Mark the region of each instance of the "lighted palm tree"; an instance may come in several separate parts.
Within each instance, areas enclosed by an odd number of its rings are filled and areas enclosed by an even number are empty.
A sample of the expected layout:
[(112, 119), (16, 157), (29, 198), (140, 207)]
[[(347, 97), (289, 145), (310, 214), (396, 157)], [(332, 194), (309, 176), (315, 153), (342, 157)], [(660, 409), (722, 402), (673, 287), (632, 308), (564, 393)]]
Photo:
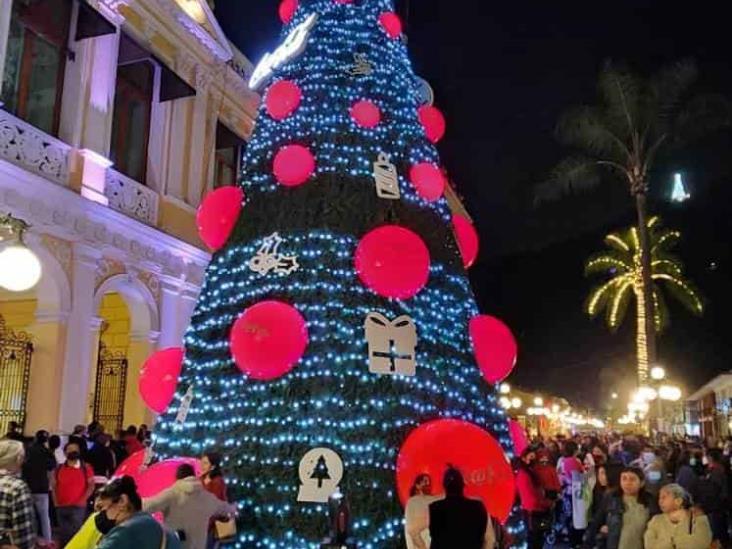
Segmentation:
[[(649, 176), (661, 151), (731, 123), (729, 103), (721, 96), (704, 95), (691, 97), (690, 92), (698, 76), (695, 64), (690, 61), (682, 61), (670, 66), (648, 79), (644, 79), (626, 70), (607, 65), (599, 77), (599, 101), (597, 105), (576, 107), (564, 114), (557, 127), (557, 135), (564, 143), (577, 149), (580, 155), (567, 158), (556, 167), (550, 180), (538, 187), (537, 196), (538, 200), (555, 198), (563, 194), (598, 185), (604, 175), (625, 185), (634, 201), (637, 217), (637, 234), (639, 253), (639, 274), (646, 296), (650, 295), (653, 284), (647, 219), (646, 200), (650, 182)], [(640, 383), (645, 382), (646, 361), (655, 362), (654, 300), (641, 298), (642, 313), (638, 316), (645, 325), (643, 336), (646, 340)]]
[[(647, 379), (648, 357), (648, 341), (645, 322), (645, 295), (642, 269), (640, 235), (637, 227), (632, 227), (622, 232), (608, 234), (604, 239), (609, 249), (593, 256), (585, 264), (585, 275), (603, 274), (607, 276), (606, 280), (591, 291), (585, 305), (586, 312), (593, 318), (604, 310), (607, 324), (611, 331), (617, 330), (627, 315), (632, 300), (635, 299), (637, 328), (637, 357), (639, 381)], [(659, 216), (649, 218), (647, 225), (649, 244), (655, 331), (660, 334), (669, 323), (669, 312), (664, 296), (664, 290), (694, 314), (699, 315), (703, 314), (703, 304), (699, 293), (684, 275), (682, 262), (670, 252), (681, 237), (678, 231), (663, 228)]]

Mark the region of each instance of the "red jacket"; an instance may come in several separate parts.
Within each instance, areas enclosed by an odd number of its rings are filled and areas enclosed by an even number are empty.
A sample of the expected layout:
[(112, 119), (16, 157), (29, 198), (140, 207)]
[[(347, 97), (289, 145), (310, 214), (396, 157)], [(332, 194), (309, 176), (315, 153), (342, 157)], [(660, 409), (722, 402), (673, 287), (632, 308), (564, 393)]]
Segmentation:
[(546, 491), (550, 491), (559, 492), (561, 489), (559, 478), (556, 468), (551, 465), (536, 464), (534, 467), (536, 474), (540, 481), (542, 488)]
[(540, 512), (549, 510), (552, 506), (552, 502), (545, 497), (542, 489), (532, 478), (528, 471), (521, 469), (517, 472), (516, 483), (517, 489), (520, 497), (522, 509), (529, 512)]

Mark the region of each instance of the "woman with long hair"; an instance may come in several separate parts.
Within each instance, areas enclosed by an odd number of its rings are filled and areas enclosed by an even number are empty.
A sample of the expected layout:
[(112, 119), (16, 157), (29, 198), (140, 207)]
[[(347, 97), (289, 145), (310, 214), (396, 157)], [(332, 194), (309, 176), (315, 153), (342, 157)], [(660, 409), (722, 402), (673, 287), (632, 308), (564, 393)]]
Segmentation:
[(620, 486), (616, 489), (608, 491), (601, 502), (585, 533), (583, 547), (587, 548), (624, 549), (643, 549), (644, 545), (643, 537), (649, 520), (656, 512), (657, 508), (653, 499), (644, 488), (645, 479), (643, 471), (636, 467), (625, 467), (621, 473), (620, 478)]
[(410, 489), (410, 497), (405, 507), (405, 532), (406, 544), (408, 549), (415, 549), (425, 547), (429, 548), (431, 543), (429, 532), (429, 505), (439, 498), (432, 495), (432, 484), (430, 475), (423, 473), (417, 475)]

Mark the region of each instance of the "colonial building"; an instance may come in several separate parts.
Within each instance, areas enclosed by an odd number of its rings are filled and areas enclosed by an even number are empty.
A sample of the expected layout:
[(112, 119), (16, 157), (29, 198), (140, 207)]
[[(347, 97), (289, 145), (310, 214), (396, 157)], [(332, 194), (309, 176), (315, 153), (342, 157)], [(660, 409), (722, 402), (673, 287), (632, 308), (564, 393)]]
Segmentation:
[(110, 430), (152, 420), (136, 391), (142, 361), (155, 349), (180, 346), (210, 257), (195, 233), (195, 211), (203, 195), (214, 186), (235, 182), (241, 151), (253, 127), (259, 97), (246, 86), (252, 65), (225, 37), (205, 0), (3, 0), (0, 5), (0, 215), (9, 213), (31, 225), (24, 241), (42, 261), (42, 277), (35, 289), (22, 293), (0, 292), (0, 431), (12, 420), (22, 422), (26, 434), (40, 428), (66, 432), (76, 424), (98, 419)]
[(732, 435), (732, 370), (715, 377), (687, 398), (687, 432), (693, 435), (700, 436), (705, 440), (719, 442)]

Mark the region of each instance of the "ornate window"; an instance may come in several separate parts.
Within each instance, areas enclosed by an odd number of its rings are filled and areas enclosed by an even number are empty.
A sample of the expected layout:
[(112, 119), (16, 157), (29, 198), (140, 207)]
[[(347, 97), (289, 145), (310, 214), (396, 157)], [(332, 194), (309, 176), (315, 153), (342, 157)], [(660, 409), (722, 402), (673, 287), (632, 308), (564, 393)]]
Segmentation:
[(0, 97), (6, 110), (49, 134), (56, 135), (58, 131), (66, 56), (71, 8), (71, 0), (13, 0), (4, 72)]

